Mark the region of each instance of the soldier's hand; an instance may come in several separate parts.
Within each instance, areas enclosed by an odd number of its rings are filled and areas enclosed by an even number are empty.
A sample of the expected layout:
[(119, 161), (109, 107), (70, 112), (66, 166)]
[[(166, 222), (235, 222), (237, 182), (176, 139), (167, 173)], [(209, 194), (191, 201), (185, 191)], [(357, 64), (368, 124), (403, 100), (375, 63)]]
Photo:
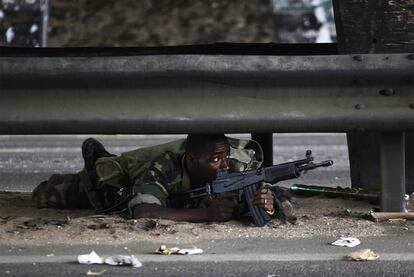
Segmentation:
[(273, 195), (272, 191), (266, 188), (260, 188), (262, 189), (258, 189), (255, 194), (252, 201), (255, 206), (256, 204), (256, 206), (266, 210), (267, 211), (273, 211), (274, 209), (274, 202)]
[(236, 196), (238, 196), (234, 193), (228, 193), (217, 197), (213, 199), (211, 204), (208, 208), (207, 211), (208, 215), (208, 219), (211, 221), (215, 221), (219, 222), (226, 221), (230, 220), (233, 216), (235, 209), (237, 205)]

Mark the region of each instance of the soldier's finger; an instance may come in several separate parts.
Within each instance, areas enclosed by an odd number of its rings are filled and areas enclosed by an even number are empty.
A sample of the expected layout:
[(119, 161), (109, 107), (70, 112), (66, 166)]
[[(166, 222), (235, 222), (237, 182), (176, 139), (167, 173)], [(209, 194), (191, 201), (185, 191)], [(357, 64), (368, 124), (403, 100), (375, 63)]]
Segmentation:
[(266, 194), (269, 192), (269, 189), (265, 188), (263, 188), (259, 190), (261, 192), (259, 193)]
[(267, 189), (261, 189), (257, 191), (256, 192), (254, 196), (254, 199), (267, 198), (273, 197), (273, 194)]
[(265, 204), (263, 200), (259, 200), (257, 201), (253, 201), (252, 204), (256, 206), (261, 208), (265, 208)]
[(264, 200), (265, 199), (269, 200), (270, 199), (273, 197), (266, 194), (259, 193), (259, 194), (254, 195), (253, 200), (254, 201), (259, 201), (259, 202)]
[(269, 210), (273, 209), (274, 205), (273, 203), (273, 199), (271, 200), (266, 202), (265, 205), (265, 209)]
[(273, 197), (258, 197), (253, 199), (253, 204), (260, 207), (266, 208), (270, 207), (269, 208), (273, 207)]
[(263, 199), (259, 197), (257, 198), (253, 198), (251, 201), (252, 203), (256, 205), (261, 203), (264, 202), (264, 199)]

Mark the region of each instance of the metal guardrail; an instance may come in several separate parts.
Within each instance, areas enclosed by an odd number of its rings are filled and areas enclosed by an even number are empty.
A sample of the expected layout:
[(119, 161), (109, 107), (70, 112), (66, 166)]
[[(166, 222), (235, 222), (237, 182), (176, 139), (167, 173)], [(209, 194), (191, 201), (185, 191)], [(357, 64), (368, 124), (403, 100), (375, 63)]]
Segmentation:
[(341, 132), (358, 130), (379, 131), (405, 131), (414, 129), (414, 54), (371, 54), (364, 55), (278, 56), (220, 55), (155, 55), (82, 57), (70, 56), (32, 57), (0, 56), (0, 134), (53, 134), (96, 133), (107, 134), (215, 132), (233, 133), (238, 132), (258, 133), (281, 132)]
[(326, 132), (375, 131), (380, 132), (381, 192), (381, 206), (384, 211), (403, 211), (405, 187), (405, 131), (414, 130), (414, 54), (329, 55), (309, 56), (172, 54), (152, 55), (72, 55), (48, 55), (47, 48), (41, 56), (0, 54), (0, 134), (140, 134), (209, 132), (270, 134), (274, 132)]

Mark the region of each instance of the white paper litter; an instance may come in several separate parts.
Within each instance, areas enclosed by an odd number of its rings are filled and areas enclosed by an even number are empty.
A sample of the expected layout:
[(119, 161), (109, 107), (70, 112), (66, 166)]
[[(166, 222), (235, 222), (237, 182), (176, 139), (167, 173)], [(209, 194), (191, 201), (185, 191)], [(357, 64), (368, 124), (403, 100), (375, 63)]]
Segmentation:
[(126, 265), (136, 267), (141, 267), (142, 263), (133, 255), (117, 255), (108, 257), (104, 260), (95, 252), (93, 250), (90, 254), (80, 255), (78, 257), (78, 262), (81, 264), (105, 264), (103, 263), (110, 265)]
[(105, 259), (105, 263), (111, 265), (130, 265), (134, 267), (141, 267), (142, 265), (142, 263), (133, 255), (129, 256), (125, 255), (118, 255), (116, 256), (111, 256)]
[(332, 243), (332, 245), (338, 246), (353, 247), (354, 247), (360, 244), (360, 240), (358, 238), (350, 237), (341, 237), (341, 238)]
[(78, 257), (78, 262), (81, 264), (102, 264), (104, 263), (102, 259), (96, 252), (92, 251), (90, 254), (80, 255)]
[(186, 255), (191, 255), (202, 254), (203, 252), (203, 250), (198, 248), (193, 248), (195, 249), (180, 249), (177, 253), (177, 254)]

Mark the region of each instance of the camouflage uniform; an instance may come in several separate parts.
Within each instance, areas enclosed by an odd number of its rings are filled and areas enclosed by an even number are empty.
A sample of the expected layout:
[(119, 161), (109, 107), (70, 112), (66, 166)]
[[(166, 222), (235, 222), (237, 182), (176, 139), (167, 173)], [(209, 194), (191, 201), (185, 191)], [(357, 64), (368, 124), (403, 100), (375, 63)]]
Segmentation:
[[(85, 170), (80, 171), (76, 174), (55, 174), (47, 181), (41, 183), (33, 192), (33, 199), (37, 207), (84, 208), (92, 207), (98, 210), (107, 208), (113, 204), (113, 197), (122, 190), (127, 190), (129, 196), (127, 205), (130, 209), (138, 204), (153, 204), (170, 207), (207, 207), (210, 199), (202, 199), (192, 202), (175, 201), (173, 196), (178, 195), (183, 191), (190, 189), (189, 176), (184, 167), (185, 139), (182, 139), (168, 143), (151, 147), (142, 148), (121, 154), (120, 156), (106, 157), (99, 158), (95, 164), (98, 181), (96, 187), (92, 185)], [(259, 168), (263, 160), (263, 153), (259, 144), (252, 140), (243, 140), (228, 138), (230, 149), (230, 165), (231, 171), (241, 171)], [(102, 205), (95, 203), (96, 198), (108, 200)]]

